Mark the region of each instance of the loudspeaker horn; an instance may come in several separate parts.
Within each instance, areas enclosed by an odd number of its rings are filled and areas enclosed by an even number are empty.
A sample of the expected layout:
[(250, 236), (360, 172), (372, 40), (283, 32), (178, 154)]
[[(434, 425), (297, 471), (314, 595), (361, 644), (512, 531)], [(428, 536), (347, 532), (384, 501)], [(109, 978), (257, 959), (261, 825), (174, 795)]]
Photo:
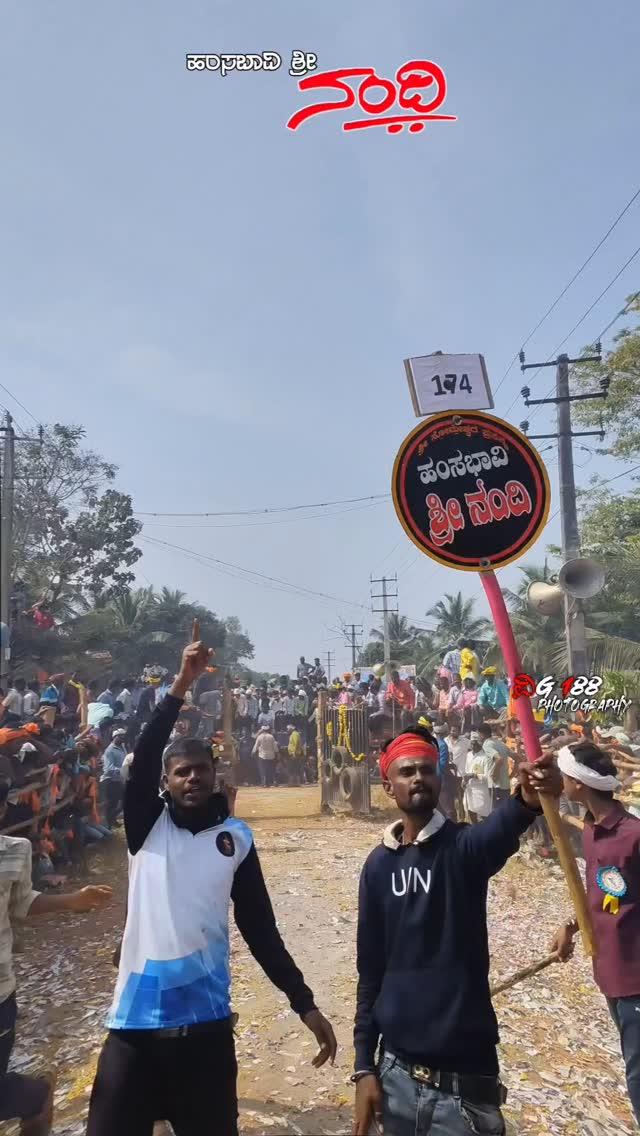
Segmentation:
[(527, 590), (527, 599), (530, 606), (541, 614), (546, 615), (556, 614), (560, 610), (564, 597), (563, 588), (558, 584), (551, 585), (540, 581), (530, 584)]
[(593, 597), (601, 591), (604, 586), (606, 577), (603, 567), (595, 561), (589, 558), (576, 558), (565, 563), (558, 574), (558, 583), (564, 591), (575, 598), (586, 599)]
[(589, 558), (577, 558), (564, 564), (558, 575), (557, 583), (534, 582), (528, 586), (527, 599), (530, 606), (541, 614), (546, 615), (556, 614), (560, 610), (565, 593), (577, 599), (587, 599), (596, 595), (603, 587), (606, 579), (604, 570), (601, 565)]

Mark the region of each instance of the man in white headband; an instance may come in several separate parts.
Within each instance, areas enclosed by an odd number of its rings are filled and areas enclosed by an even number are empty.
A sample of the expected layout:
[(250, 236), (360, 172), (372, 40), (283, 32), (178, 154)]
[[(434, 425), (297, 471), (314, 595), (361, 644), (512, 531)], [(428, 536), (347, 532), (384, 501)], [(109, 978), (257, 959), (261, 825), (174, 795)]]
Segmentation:
[[(616, 769), (607, 752), (587, 741), (559, 749), (558, 765), (563, 775), (565, 793), (569, 800), (578, 802), (586, 807), (583, 841), (586, 870), (586, 887), (597, 953), (593, 963), (595, 981), (607, 999), (610, 1011), (620, 1035), (629, 1095), (636, 1119), (640, 1124), (640, 820), (626, 811), (613, 795), (620, 787)], [(574, 953), (573, 939), (578, 929), (576, 921), (571, 919), (556, 933), (552, 946), (564, 961)]]

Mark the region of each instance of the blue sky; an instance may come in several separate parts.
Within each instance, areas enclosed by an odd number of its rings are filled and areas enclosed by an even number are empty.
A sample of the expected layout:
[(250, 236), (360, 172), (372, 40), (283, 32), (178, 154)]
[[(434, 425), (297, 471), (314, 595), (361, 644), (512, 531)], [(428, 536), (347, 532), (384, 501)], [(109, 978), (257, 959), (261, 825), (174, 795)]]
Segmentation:
[[(0, 80), (5, 117), (0, 201), (4, 220), (0, 328), (3, 381), (39, 419), (83, 422), (90, 445), (119, 465), (119, 483), (140, 511), (212, 511), (332, 500), (387, 492), (396, 449), (414, 422), (402, 358), (435, 350), (484, 352), (494, 389), (522, 341), (640, 183), (636, 47), (640, 33), (638, 6), (564, 0), (563, 4), (363, 2), (303, 6), (284, 0), (267, 5), (196, 1), (44, 5), (24, 0), (5, 5)], [(237, 614), (255, 641), (257, 666), (288, 671), (297, 657), (337, 649), (338, 666), (346, 666), (349, 652), (331, 630), (341, 618), (370, 626), (369, 575), (398, 571), (400, 610), (416, 619), (447, 590), (481, 597), (477, 577), (445, 570), (416, 553), (387, 501), (317, 519), (237, 526), (240, 520), (150, 519), (145, 535), (348, 600), (345, 605), (258, 586), (173, 550), (145, 544), (138, 580), (180, 588), (223, 615)], [(284, 125), (307, 100), (287, 71), (292, 48), (316, 52), (321, 70), (369, 65), (390, 78), (407, 59), (431, 58), (446, 70), (449, 92), (445, 109), (459, 121), (431, 125), (420, 135), (341, 131), (339, 115), (311, 119), (293, 134)], [(638, 201), (527, 348), (528, 359), (548, 356), (639, 243)], [(277, 50), (286, 62), (277, 73), (188, 74), (185, 52), (257, 52)], [(639, 285), (640, 261), (635, 261), (566, 346), (573, 353), (597, 334)], [(520, 372), (514, 367), (496, 394), (496, 413), (521, 422)], [(577, 477), (618, 472), (611, 462), (593, 456)], [(559, 534), (554, 521), (526, 563)], [(550, 410), (532, 418), (532, 429), (550, 429)], [(536, 380), (536, 392), (546, 393), (554, 377), (547, 371)], [(557, 508), (555, 460), (550, 471)]]

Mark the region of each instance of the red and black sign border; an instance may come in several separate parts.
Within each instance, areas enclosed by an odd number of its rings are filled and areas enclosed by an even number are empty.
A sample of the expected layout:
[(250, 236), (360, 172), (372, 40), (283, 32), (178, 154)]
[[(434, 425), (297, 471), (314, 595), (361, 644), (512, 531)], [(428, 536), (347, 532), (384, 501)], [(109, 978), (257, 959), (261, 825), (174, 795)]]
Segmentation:
[[(518, 559), (534, 544), (547, 522), (550, 508), (551, 492), (548, 474), (542, 459), (527, 437), (518, 429), (501, 419), (483, 412), (468, 411), (458, 414), (453, 411), (446, 411), (423, 420), (407, 435), (400, 447), (394, 463), (392, 479), (392, 495), (397, 515), (408, 537), (421, 552), (443, 565), (457, 570), (479, 572), (503, 567)], [(518, 542), (503, 551), (499, 557), (486, 557), (470, 560), (431, 546), (410, 517), (405, 494), (403, 479), (407, 464), (421, 440), (445, 421), (454, 425), (462, 425), (466, 423), (489, 424), (506, 435), (510, 441), (520, 452), (532, 471), (536, 484), (535, 509), (527, 528)]]

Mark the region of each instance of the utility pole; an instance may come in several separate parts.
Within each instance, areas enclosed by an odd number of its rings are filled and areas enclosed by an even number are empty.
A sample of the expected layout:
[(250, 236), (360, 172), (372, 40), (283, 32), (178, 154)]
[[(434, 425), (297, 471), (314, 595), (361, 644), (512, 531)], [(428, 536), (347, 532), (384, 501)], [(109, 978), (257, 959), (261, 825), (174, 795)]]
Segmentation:
[(356, 667), (357, 653), (363, 645), (356, 640), (363, 634), (364, 629), (362, 625), (357, 625), (353, 624), (342, 626), (342, 631), (348, 644), (351, 648), (352, 661), (351, 666), (353, 672)]
[(382, 608), (378, 609), (372, 608), (372, 612), (383, 613), (384, 668), (386, 677), (389, 678), (391, 669), (389, 626), (389, 615), (398, 612), (398, 607), (390, 608), (388, 601), (392, 599), (397, 599), (398, 592), (388, 592), (387, 585), (392, 584), (397, 585), (397, 574), (392, 577), (384, 577), (380, 579), (370, 579), (371, 585), (378, 584), (382, 585), (382, 593), (370, 595), (372, 600), (382, 599)]
[[(541, 364), (525, 364), (524, 352), (520, 352), (521, 371), (535, 367), (556, 366), (556, 397), (544, 399), (531, 399), (529, 387), (521, 388), (526, 407), (532, 405), (555, 404), (557, 409), (557, 432), (553, 434), (529, 435), (532, 439), (545, 438), (555, 438), (558, 442), (558, 459), (560, 496), (562, 564), (580, 557), (581, 551), (577, 511), (572, 441), (573, 437), (596, 436), (604, 440), (604, 431), (571, 432), (571, 402), (607, 398), (610, 382), (608, 375), (600, 380), (600, 391), (571, 396), (569, 386), (569, 364), (601, 361), (601, 343), (596, 344), (597, 355), (571, 360), (566, 354), (562, 354), (554, 361)], [(576, 676), (587, 674), (587, 659), (584, 610), (582, 601), (564, 592), (565, 632), (571, 673)], [(526, 431), (529, 425), (526, 421), (520, 425)]]
[(334, 652), (330, 650), (326, 651), (327, 669), (327, 682), (330, 683), (331, 679), (332, 664), (334, 659)]
[(15, 458), (15, 432), (13, 428), (11, 416), (7, 410), (4, 426), (0, 428), (4, 435), (1, 491), (0, 492), (0, 622), (6, 626), (7, 643), (0, 648), (0, 679), (4, 679), (8, 673), (9, 667), (10, 639), (10, 598), (12, 589), (11, 574), (13, 543), (13, 522)]

